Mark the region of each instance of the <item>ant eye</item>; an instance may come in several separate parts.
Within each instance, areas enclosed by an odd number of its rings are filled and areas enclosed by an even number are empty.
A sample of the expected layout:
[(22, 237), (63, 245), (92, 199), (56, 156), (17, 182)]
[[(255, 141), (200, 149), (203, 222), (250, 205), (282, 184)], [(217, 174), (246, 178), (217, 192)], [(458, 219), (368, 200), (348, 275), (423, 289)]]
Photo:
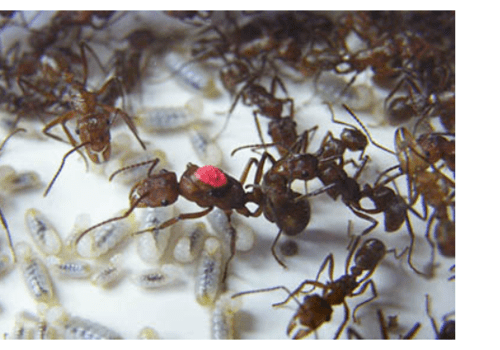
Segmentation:
[(167, 200), (162, 200), (161, 203), (162, 206), (168, 206), (169, 205), (169, 201)]
[(303, 171), (302, 173), (302, 177), (306, 178), (309, 177), (309, 172), (307, 171)]
[(80, 130), (77, 128), (76, 130), (75, 128), (75, 132), (78, 136), (80, 134)]

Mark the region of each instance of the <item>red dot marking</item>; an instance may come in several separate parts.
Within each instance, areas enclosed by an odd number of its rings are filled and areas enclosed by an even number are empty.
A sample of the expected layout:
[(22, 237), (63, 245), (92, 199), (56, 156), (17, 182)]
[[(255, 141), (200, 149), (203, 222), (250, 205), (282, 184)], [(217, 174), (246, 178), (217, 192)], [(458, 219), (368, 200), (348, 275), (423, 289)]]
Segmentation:
[(227, 179), (224, 173), (219, 169), (215, 167), (210, 165), (205, 165), (207, 166), (200, 167), (195, 173), (196, 178), (202, 182), (211, 186), (215, 187), (219, 187), (223, 186), (227, 183)]

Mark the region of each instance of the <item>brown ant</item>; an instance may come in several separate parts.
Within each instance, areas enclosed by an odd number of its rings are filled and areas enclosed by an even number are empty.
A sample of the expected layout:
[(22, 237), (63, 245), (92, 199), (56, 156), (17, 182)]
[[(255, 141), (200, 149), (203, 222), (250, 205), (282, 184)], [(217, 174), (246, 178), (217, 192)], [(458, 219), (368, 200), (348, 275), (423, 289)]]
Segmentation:
[[(146, 178), (139, 181), (133, 186), (129, 194), (130, 208), (121, 216), (106, 220), (83, 231), (75, 240), (75, 245), (89, 232), (100, 226), (128, 217), (135, 208), (152, 208), (168, 206), (176, 202), (179, 196), (196, 203), (199, 207), (208, 208), (198, 212), (181, 214), (156, 226), (136, 232), (136, 234), (164, 229), (182, 220), (199, 218), (205, 216), (216, 207), (223, 210), (229, 218), (233, 210), (246, 217), (257, 216), (261, 213), (252, 213), (245, 205), (251, 201), (249, 194), (244, 191), (242, 183), (246, 182), (246, 174), (243, 175), (241, 181), (237, 180), (219, 169), (210, 165), (202, 167), (189, 163), (179, 182), (175, 173), (162, 168), (157, 174), (152, 174), (154, 168), (159, 162), (159, 158), (151, 160), (125, 167), (114, 172), (110, 177), (110, 181), (121, 172), (141, 166), (151, 164)], [(228, 265), (235, 252), (235, 237), (232, 237), (231, 248), (231, 255), (226, 263), (225, 278)]]
[[(67, 137), (74, 148), (64, 155), (61, 165), (57, 172), (45, 191), (44, 196), (47, 195), (63, 167), (66, 159), (69, 155), (83, 147), (85, 147), (88, 156), (95, 163), (99, 164), (108, 160), (111, 154), (110, 139), (110, 129), (113, 122), (117, 116), (121, 117), (125, 122), (143, 148), (146, 149), (145, 145), (139, 137), (133, 122), (129, 115), (122, 110), (118, 108), (99, 102), (98, 98), (107, 90), (110, 85), (114, 83), (116, 78), (109, 78), (97, 92), (92, 92), (88, 91), (86, 86), (88, 74), (84, 48), (89, 47), (81, 42), (80, 47), (84, 71), (83, 82), (77, 81), (72, 73), (63, 73), (64, 80), (70, 85), (71, 89), (70, 93), (72, 110), (46, 124), (42, 131), (48, 136), (64, 142), (59, 136), (49, 133), (49, 130), (55, 126), (60, 124)], [(66, 126), (66, 122), (76, 118), (77, 126), (76, 132), (80, 137), (81, 144), (78, 144), (71, 134)]]
[(426, 312), (430, 320), (437, 339), (445, 340), (444, 339), (450, 340), (451, 339), (455, 339), (455, 320), (446, 320), (447, 316), (442, 318), (446, 321), (442, 325), (439, 331), (435, 320), (430, 314), (429, 300), (430, 298), (428, 294), (426, 294)]
[[(288, 293), (288, 297), (283, 301), (272, 305), (274, 307), (286, 304), (292, 298), (299, 304), (299, 308), (289, 323), (287, 329), (288, 336), (299, 324), (299, 329), (293, 334), (293, 339), (302, 339), (319, 328), (322, 324), (331, 320), (334, 306), (343, 304), (344, 308), (344, 321), (337, 330), (334, 339), (339, 338), (349, 319), (350, 311), (345, 298), (361, 295), (370, 286), (373, 296), (357, 305), (353, 311), (353, 318), (356, 322), (356, 311), (363, 305), (375, 299), (378, 295), (373, 280), (369, 279), (378, 264), (383, 258), (387, 252), (384, 244), (376, 239), (369, 239), (363, 242), (360, 248), (354, 253), (360, 239), (358, 235), (348, 255), (345, 265), (345, 274), (337, 279), (333, 280), (334, 264), (333, 254), (329, 254), (322, 263), (314, 280), (305, 280), (292, 292), (282, 286), (237, 293), (231, 297), (235, 298), (243, 295), (283, 289)], [(324, 283), (318, 281), (320, 276), (326, 268), (328, 272), (328, 281)], [(295, 297), (302, 293), (307, 294), (301, 304)], [(323, 289), (321, 294), (311, 294), (315, 288)], [(303, 288), (310, 285), (314, 288), (304, 293)], [(354, 254), (354, 266), (349, 267)], [(361, 277), (365, 271), (368, 273)]]
[[(387, 323), (384, 315), (381, 309), (377, 309), (377, 314), (380, 327), (381, 335), (382, 339), (389, 339), (388, 329), (389, 327)], [(418, 332), (421, 326), (422, 325), (418, 322), (403, 336), (400, 335), (400, 339), (408, 340), (414, 338)], [(348, 327), (347, 330), (348, 338), (351, 339), (354, 337), (358, 339), (364, 339), (353, 327)]]

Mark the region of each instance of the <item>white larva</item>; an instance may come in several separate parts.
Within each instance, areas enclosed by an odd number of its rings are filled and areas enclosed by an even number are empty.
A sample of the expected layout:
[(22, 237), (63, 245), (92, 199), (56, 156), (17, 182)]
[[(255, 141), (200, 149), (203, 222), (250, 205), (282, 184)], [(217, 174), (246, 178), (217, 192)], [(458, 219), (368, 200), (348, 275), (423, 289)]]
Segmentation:
[(132, 276), (131, 279), (133, 283), (140, 287), (144, 289), (157, 289), (165, 287), (179, 280), (180, 273), (179, 269), (172, 265), (165, 265), (158, 269), (151, 269)]
[(195, 295), (197, 302), (201, 305), (213, 305), (222, 287), (222, 250), (220, 240), (214, 237), (208, 237), (205, 241), (198, 264), (195, 280)]
[(38, 318), (38, 317), (28, 312), (24, 311), (16, 315), (15, 321), (15, 325), (13, 331), (8, 335), (7, 339), (36, 339), (40, 340), (49, 339), (58, 339), (58, 335), (55, 329), (48, 324), (46, 320)]
[(137, 111), (137, 119), (136, 124), (148, 132), (153, 133), (161, 133), (181, 129), (201, 122), (200, 118), (203, 110), (203, 101), (199, 98), (193, 98), (188, 100), (184, 106), (158, 107), (154, 107), (144, 108)]
[(207, 219), (219, 238), (224, 242), (225, 254), (230, 254), (231, 237), (236, 234), (235, 249), (238, 251), (247, 252), (253, 247), (255, 240), (255, 233), (251, 227), (242, 221), (241, 221), (239, 217), (234, 215), (231, 216), (231, 221), (230, 223), (225, 212), (218, 208), (216, 208), (207, 215)]
[(194, 224), (190, 223), (183, 229), (183, 236), (179, 238), (176, 244), (173, 252), (173, 256), (176, 261), (182, 263), (189, 263), (194, 261), (199, 255), (203, 246), (204, 241), (209, 235), (207, 230), (205, 224), (201, 223)]
[(28, 231), (37, 248), (43, 253), (47, 255), (58, 255), (62, 248), (62, 241), (59, 234), (54, 227), (49, 221), (45, 215), (35, 208), (31, 208), (26, 211), (25, 216), (25, 223)]
[(165, 65), (174, 75), (176, 81), (193, 90), (202, 94), (207, 98), (214, 98), (219, 96), (220, 92), (216, 87), (214, 79), (208, 73), (206, 68), (195, 62), (188, 63), (188, 61), (186, 57), (176, 52), (171, 52), (165, 56), (164, 61)]
[[(130, 238), (131, 228), (131, 222), (133, 219), (133, 214), (128, 217), (129, 218), (108, 223), (89, 232), (81, 238), (76, 247), (77, 252), (81, 257), (88, 258), (96, 258), (114, 249), (127, 238)], [(122, 215), (122, 213), (117, 213), (116, 216)]]
[(214, 308), (211, 313), (211, 339), (236, 339), (235, 322), (234, 317), (236, 313), (241, 307), (241, 299), (231, 299), (227, 293), (217, 301)]
[[(156, 229), (156, 230), (150, 232), (146, 232), (136, 236), (137, 250), (139, 257), (146, 263), (154, 264), (158, 262), (164, 254), (168, 244), (171, 234), (170, 228), (166, 228), (161, 230)], [(173, 210), (173, 206), (167, 206), (169, 207), (149, 208), (138, 208), (143, 210), (140, 222), (141, 222), (140, 230), (152, 227), (156, 227), (167, 220), (168, 218), (172, 217)]]
[(22, 257), (19, 265), (22, 273), (23, 279), (30, 295), (38, 302), (50, 303), (55, 301), (54, 298), (54, 293), (51, 278), (46, 267), (40, 259), (33, 255), (30, 247), (25, 243), (19, 243), (15, 249), (21, 253), (18, 255)]
[(145, 340), (156, 340), (160, 339), (158, 332), (154, 329), (150, 327), (143, 327), (145, 328), (141, 329), (138, 335), (138, 339)]
[(14, 168), (8, 165), (2, 165), (0, 168), (0, 191), (6, 193), (12, 194), (17, 192), (38, 189), (42, 187), (42, 184), (39, 175), (35, 172), (31, 171), (25, 172), (16, 172)]
[(189, 130), (189, 139), (193, 148), (199, 159), (203, 161), (203, 163), (212, 165), (218, 167), (222, 165), (222, 152), (218, 145), (204, 132), (198, 127), (195, 126)]
[(64, 261), (60, 259), (50, 255), (47, 259), (47, 262), (51, 271), (55, 272), (58, 276), (66, 278), (75, 279), (82, 279), (89, 278), (93, 271), (92, 265), (87, 262), (83, 261), (75, 260), (70, 260)]
[(103, 266), (91, 277), (91, 281), (93, 285), (98, 286), (102, 288), (107, 288), (115, 285), (118, 281), (123, 275), (124, 271), (121, 265), (121, 261), (122, 255), (118, 254), (111, 258), (108, 264)]
[(79, 317), (69, 317), (64, 327), (65, 331), (64, 334), (66, 339), (94, 340), (101, 339), (124, 339), (118, 333), (106, 327), (99, 324), (83, 318)]

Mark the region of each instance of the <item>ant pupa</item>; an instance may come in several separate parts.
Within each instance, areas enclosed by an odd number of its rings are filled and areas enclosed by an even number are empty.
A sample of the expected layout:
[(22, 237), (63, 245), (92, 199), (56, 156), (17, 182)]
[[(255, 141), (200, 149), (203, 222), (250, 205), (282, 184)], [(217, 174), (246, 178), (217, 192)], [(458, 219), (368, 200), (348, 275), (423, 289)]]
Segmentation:
[(21, 257), (20, 268), (24, 282), (28, 290), (28, 291), (35, 301), (46, 303), (57, 303), (51, 278), (47, 268), (41, 259), (40, 259), (33, 254), (30, 246), (25, 243), (19, 243), (16, 245), (16, 249)]
[(221, 166), (223, 157), (222, 151), (218, 145), (216, 144), (215, 140), (211, 140), (209, 136), (196, 125), (189, 130), (189, 139), (194, 150), (200, 160), (207, 164), (210, 164), (217, 167)]
[(211, 339), (237, 339), (237, 332), (235, 328), (235, 315), (241, 307), (241, 299), (232, 299), (227, 295), (222, 295), (217, 301), (211, 312)]
[(160, 289), (177, 282), (181, 274), (180, 269), (175, 266), (171, 265), (163, 265), (162, 267), (154, 269), (150, 269), (137, 274), (131, 276), (132, 282), (141, 288), (146, 289)]
[(15, 318), (15, 324), (13, 329), (11, 333), (9, 333), (6, 339), (36, 339), (40, 340), (49, 339), (60, 339), (56, 331), (53, 327), (49, 326), (46, 320), (38, 318), (38, 317), (26, 311), (17, 314)]
[(182, 235), (175, 244), (173, 252), (173, 256), (176, 261), (185, 264), (190, 263), (196, 260), (200, 254), (202, 249), (204, 245), (205, 240), (209, 235), (206, 227), (204, 223), (197, 223), (195, 224), (190, 224), (184, 225), (182, 231)]
[(216, 208), (207, 215), (207, 219), (217, 235), (224, 243), (227, 253), (231, 254), (231, 246), (234, 235), (236, 238), (234, 244), (236, 246), (233, 248), (237, 251), (246, 252), (253, 248), (255, 241), (255, 233), (251, 227), (244, 222), (237, 216), (231, 216), (230, 220), (223, 210)]
[[(96, 258), (105, 254), (114, 249), (127, 238), (131, 237), (132, 223), (132, 217), (126, 220), (111, 222), (101, 226), (91, 232), (90, 234), (86, 235), (77, 242), (73, 240), (71, 244), (75, 245), (76, 251), (81, 257), (88, 258)], [(72, 240), (74, 239), (80, 234), (81, 230), (79, 230), (85, 223), (90, 221), (89, 216), (81, 216), (76, 220), (81, 221), (77, 226), (79, 228), (75, 229), (76, 234), (72, 236)]]
[(218, 295), (222, 288), (223, 267), (222, 266), (222, 249), (221, 242), (216, 237), (208, 237), (205, 241), (198, 264), (196, 271), (195, 284), (195, 296), (198, 303), (204, 306), (209, 305), (213, 305)]
[(150, 327), (145, 327), (140, 330), (138, 335), (138, 339), (143, 340), (159, 340), (160, 338), (158, 332), (154, 329)]
[(26, 210), (25, 217), (25, 222), (29, 233), (37, 248), (45, 255), (58, 255), (62, 249), (62, 241), (59, 234), (44, 214), (34, 208)]
[(91, 277), (91, 281), (93, 285), (103, 288), (109, 288), (115, 285), (124, 274), (124, 270), (122, 266), (122, 254), (117, 254), (110, 259), (108, 264), (104, 265), (95, 272)]
[[(157, 229), (153, 231), (149, 231), (135, 237), (138, 255), (144, 262), (152, 264), (157, 263), (164, 254), (169, 242), (171, 234), (170, 229), (172, 228), (166, 228), (162, 229)], [(140, 229), (143, 229), (158, 226), (172, 216), (173, 208), (175, 207), (169, 207), (147, 208), (142, 209), (142, 216), (140, 220)]]
[(201, 93), (206, 98), (215, 98), (219, 96), (220, 92), (215, 83), (214, 79), (204, 67), (198, 63), (194, 62), (189, 62), (187, 58), (181, 54), (173, 51), (165, 56), (163, 60), (164, 64), (171, 72), (176, 81), (196, 92)]
[(23, 172), (18, 172), (12, 167), (8, 165), (2, 165), (0, 168), (0, 192), (5, 193), (11, 194), (23, 191), (26, 191), (38, 189), (42, 187), (42, 183), (40, 177), (37, 173), (33, 171)]
[(54, 256), (50, 256), (46, 259), (49, 269), (60, 277), (71, 279), (84, 279), (89, 278), (93, 271), (92, 265), (85, 261), (73, 260), (63, 260)]
[(137, 119), (136, 124), (146, 131), (152, 133), (163, 133), (185, 128), (202, 122), (201, 117), (203, 110), (203, 101), (199, 98), (192, 98), (186, 102), (184, 106), (160, 107), (150, 107), (139, 109), (137, 112)]

